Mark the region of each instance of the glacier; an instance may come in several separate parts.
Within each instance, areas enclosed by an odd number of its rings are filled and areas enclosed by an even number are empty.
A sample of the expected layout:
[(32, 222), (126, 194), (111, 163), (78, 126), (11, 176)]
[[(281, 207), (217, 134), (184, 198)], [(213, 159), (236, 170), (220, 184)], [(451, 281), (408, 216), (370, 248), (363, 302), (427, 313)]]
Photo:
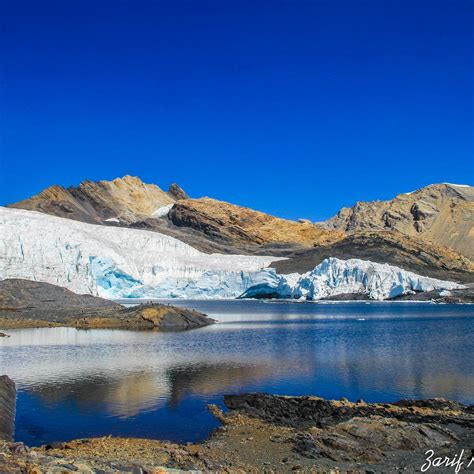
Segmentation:
[(271, 256), (255, 256), (206, 254), (172, 237), (150, 231), (90, 224), (27, 210), (0, 207), (0, 279), (21, 278), (56, 284), (78, 293), (95, 295), (110, 299), (133, 298), (244, 298), (266, 297), (316, 300), (342, 294), (359, 293), (365, 294), (371, 299), (380, 300), (418, 291), (448, 290), (463, 287), (457, 284), (421, 276), (394, 266), (356, 259), (344, 260), (329, 257), (309, 272), (281, 275), (268, 266), (279, 258)]
[(112, 299), (121, 298), (236, 298), (251, 286), (261, 281), (261, 270), (279, 258), (271, 256), (254, 256), (206, 254), (176, 239), (156, 232), (90, 224), (32, 211), (0, 207), (0, 278), (20, 278), (45, 282), (65, 287), (77, 293), (90, 294)]
[(389, 299), (406, 294), (436, 290), (449, 290), (464, 287), (453, 282), (439, 280), (418, 275), (395, 266), (357, 259), (341, 260), (337, 258), (326, 258), (311, 271), (303, 274), (294, 273), (286, 275), (279, 275), (272, 269), (265, 269), (266, 277), (260, 276), (260, 280), (265, 281), (257, 283), (244, 292), (241, 298), (260, 298), (265, 297), (298, 299), (303, 300), (317, 300), (334, 296), (348, 294), (363, 294), (374, 300), (382, 300)]

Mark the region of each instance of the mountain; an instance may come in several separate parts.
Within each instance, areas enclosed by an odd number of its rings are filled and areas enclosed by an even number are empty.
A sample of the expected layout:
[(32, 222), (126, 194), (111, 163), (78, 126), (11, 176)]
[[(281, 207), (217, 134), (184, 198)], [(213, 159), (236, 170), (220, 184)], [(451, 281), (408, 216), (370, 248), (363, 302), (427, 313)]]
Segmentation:
[(60, 217), (111, 227), (130, 228), (154, 232), (171, 237), (205, 254), (260, 255), (274, 256), (274, 265), (279, 273), (303, 273), (311, 270), (326, 258), (335, 257), (344, 260), (355, 258), (399, 266), (409, 271), (434, 278), (472, 283), (474, 275), (472, 260), (474, 256), (474, 187), (446, 184), (432, 185), (414, 192), (400, 195), (390, 201), (359, 202), (352, 208), (344, 208), (334, 217), (325, 222), (316, 224), (304, 219), (297, 221), (283, 219), (258, 211), (207, 197), (192, 199), (175, 183), (165, 192), (156, 185), (143, 183), (139, 178), (126, 176), (112, 181), (84, 182), (76, 187), (65, 188), (53, 186), (31, 198), (12, 205), (9, 207), (34, 210)]
[(167, 193), (155, 185), (143, 183), (138, 177), (125, 176), (111, 181), (84, 181), (79, 186), (66, 188), (55, 185), (28, 199), (9, 205), (8, 207), (38, 211), (48, 214), (89, 223), (135, 228), (154, 231), (174, 237), (206, 253), (218, 252), (222, 253), (271, 254), (277, 256), (288, 251), (318, 243), (322, 243), (342, 237), (343, 233), (318, 227), (308, 221), (299, 222), (282, 219), (257, 211), (208, 198), (192, 199), (176, 184), (172, 184)]
[(336, 216), (322, 223), (325, 228), (347, 232), (352, 232), (362, 230), (395, 230), (404, 234), (452, 248), (473, 260), (474, 256), (474, 186), (460, 185), (444, 183), (431, 185), (409, 193), (400, 194), (393, 199), (387, 201), (357, 202), (353, 207), (341, 209)]
[(169, 211), (168, 217), (175, 226), (191, 228), (206, 235), (211, 239), (228, 243), (238, 248), (240, 247), (272, 245), (295, 245), (305, 247), (310, 247), (335, 241), (343, 237), (343, 232), (325, 229), (317, 226), (307, 220), (294, 221), (278, 218), (265, 213), (210, 198), (206, 197), (198, 199), (189, 199), (176, 202)]
[(33, 210), (60, 217), (64, 217), (90, 223), (122, 223), (126, 225), (154, 217), (154, 214), (162, 208), (171, 205), (178, 199), (186, 198), (186, 194), (177, 184), (173, 184), (167, 193), (154, 184), (145, 184), (138, 178), (130, 176), (125, 176), (111, 181), (85, 181), (76, 187), (72, 186), (67, 189), (56, 185), (50, 187), (30, 198), (11, 205), (9, 207)]
[(383, 264), (384, 263), (401, 267), (408, 271), (438, 279), (465, 282), (474, 282), (474, 265), (468, 258), (449, 248), (393, 231), (358, 231), (347, 235), (342, 239), (335, 242), (309, 249), (303, 249), (287, 254), (288, 259), (272, 262), (271, 266), (283, 275), (295, 272), (302, 273), (310, 271), (324, 260), (331, 257), (342, 259), (360, 259)]

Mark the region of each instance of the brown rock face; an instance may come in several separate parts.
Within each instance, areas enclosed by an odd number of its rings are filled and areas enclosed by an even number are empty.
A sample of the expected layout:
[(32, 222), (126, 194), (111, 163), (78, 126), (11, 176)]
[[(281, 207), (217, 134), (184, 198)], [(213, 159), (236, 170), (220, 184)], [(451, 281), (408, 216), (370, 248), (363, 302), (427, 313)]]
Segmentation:
[(445, 184), (435, 184), (407, 194), (401, 194), (389, 201), (359, 202), (352, 207), (341, 209), (337, 215), (324, 223), (325, 228), (351, 232), (362, 230), (395, 230), (407, 235), (428, 240), (438, 244), (450, 247), (474, 260), (474, 187)]
[(65, 188), (58, 186), (52, 186), (29, 199), (10, 205), (12, 207), (32, 210), (91, 223), (121, 223), (126, 225), (152, 217), (154, 212), (159, 208), (173, 203), (177, 199), (176, 195), (185, 195), (184, 191), (177, 185), (173, 185), (169, 193), (165, 192), (155, 185), (143, 183), (139, 178), (127, 176), (109, 181), (101, 181), (97, 182), (85, 181), (76, 187)]
[(229, 242), (238, 245), (254, 244), (261, 245), (274, 243), (287, 244), (298, 244), (304, 246), (309, 246), (337, 240), (343, 236), (343, 232), (323, 229), (307, 221), (297, 222), (278, 218), (258, 211), (205, 197), (198, 199), (190, 199), (176, 202), (168, 216), (175, 226), (192, 228), (206, 234), (209, 238)]

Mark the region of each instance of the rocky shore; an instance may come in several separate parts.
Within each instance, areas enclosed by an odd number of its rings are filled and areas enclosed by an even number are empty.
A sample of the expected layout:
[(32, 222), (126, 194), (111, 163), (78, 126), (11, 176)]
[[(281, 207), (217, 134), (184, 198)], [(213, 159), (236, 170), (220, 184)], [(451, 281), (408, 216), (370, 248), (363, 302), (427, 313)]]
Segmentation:
[(463, 288), (444, 291), (435, 290), (427, 292), (422, 292), (414, 294), (401, 296), (395, 299), (395, 301), (401, 301), (405, 300), (416, 301), (429, 301), (441, 304), (474, 304), (474, 284), (468, 284)]
[(54, 327), (73, 327), (85, 329), (101, 328), (122, 329), (186, 330), (214, 324), (214, 320), (201, 313), (196, 311), (163, 304), (143, 304), (127, 308), (108, 300), (88, 295), (78, 295), (64, 288), (46, 283), (17, 279), (0, 280), (0, 329)]
[[(225, 414), (217, 406), (209, 406), (210, 410), (223, 424), (203, 443), (181, 445), (156, 440), (108, 437), (76, 440), (34, 448), (10, 441), (0, 441), (0, 473), (127, 473), (154, 474), (176, 470), (206, 472), (350, 472), (354, 473), (397, 472), (418, 472), (426, 461), (426, 452), (431, 449), (438, 456), (453, 456), (463, 452), (461, 459), (463, 469), (468, 469), (468, 464), (473, 455), (474, 431), (474, 407), (442, 399), (420, 400), (404, 400), (389, 404), (326, 400), (315, 397), (287, 397), (263, 394), (225, 395), (224, 402), (229, 411)], [(0, 394), (2, 383), (10, 383), (4, 376), (0, 381)], [(441, 469), (436, 472), (455, 472)]]

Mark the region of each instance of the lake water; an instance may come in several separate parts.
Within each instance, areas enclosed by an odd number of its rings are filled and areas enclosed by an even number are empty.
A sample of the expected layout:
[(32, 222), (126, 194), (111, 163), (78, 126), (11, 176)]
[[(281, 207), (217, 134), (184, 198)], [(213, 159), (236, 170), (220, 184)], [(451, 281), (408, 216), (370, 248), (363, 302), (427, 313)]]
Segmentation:
[(17, 382), (18, 390), (16, 439), (33, 445), (82, 437), (113, 435), (155, 438), (183, 442), (204, 439), (218, 424), (206, 408), (207, 403), (222, 405), (222, 394), (255, 391), (293, 395), (314, 395), (330, 398), (346, 397), (352, 400), (393, 401), (402, 398), (446, 397), (464, 402), (474, 402), (474, 306), (460, 306), (411, 303), (369, 303), (308, 304), (247, 301), (172, 301), (174, 303), (204, 311), (219, 321), (216, 325), (192, 331), (173, 333), (139, 332), (115, 330), (79, 330), (64, 328), (7, 331), (12, 337), (0, 339), (0, 373), (6, 373)]

